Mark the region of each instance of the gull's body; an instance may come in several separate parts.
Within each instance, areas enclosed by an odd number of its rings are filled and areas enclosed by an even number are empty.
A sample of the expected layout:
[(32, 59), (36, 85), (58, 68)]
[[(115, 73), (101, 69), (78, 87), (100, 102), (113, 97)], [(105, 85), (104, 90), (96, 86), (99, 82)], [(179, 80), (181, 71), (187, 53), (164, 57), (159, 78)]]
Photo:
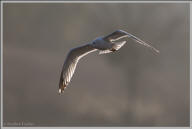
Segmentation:
[(99, 54), (103, 54), (113, 52), (120, 49), (126, 42), (126, 40), (122, 41), (118, 41), (126, 37), (130, 38), (139, 43), (145, 46), (150, 48), (156, 52), (159, 53), (159, 51), (153, 47), (136, 37), (126, 32), (121, 30), (118, 30), (104, 37), (101, 37), (97, 38), (91, 42), (86, 44), (79, 47), (74, 48), (70, 50), (65, 60), (61, 74), (60, 78), (59, 87), (59, 93), (62, 93), (69, 83), (73, 75), (77, 64), (79, 60), (80, 59), (84, 56), (92, 52), (99, 50)]

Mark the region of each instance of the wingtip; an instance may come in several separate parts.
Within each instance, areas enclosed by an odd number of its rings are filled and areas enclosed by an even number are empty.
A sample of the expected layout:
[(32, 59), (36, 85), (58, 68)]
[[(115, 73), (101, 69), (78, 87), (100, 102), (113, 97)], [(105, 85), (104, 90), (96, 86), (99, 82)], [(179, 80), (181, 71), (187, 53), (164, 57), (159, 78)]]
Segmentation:
[(160, 51), (156, 49), (154, 50), (158, 55), (160, 52)]
[(61, 84), (60, 82), (60, 86), (58, 92), (61, 96), (62, 93), (64, 93), (64, 88), (65, 90), (66, 86), (65, 84)]
[(63, 93), (62, 92), (61, 88), (60, 90), (59, 88), (59, 94)]
[(58, 92), (60, 96), (63, 92), (64, 94), (64, 89), (59, 88), (59, 91)]
[(160, 53), (160, 51), (154, 48), (153, 50), (158, 54)]

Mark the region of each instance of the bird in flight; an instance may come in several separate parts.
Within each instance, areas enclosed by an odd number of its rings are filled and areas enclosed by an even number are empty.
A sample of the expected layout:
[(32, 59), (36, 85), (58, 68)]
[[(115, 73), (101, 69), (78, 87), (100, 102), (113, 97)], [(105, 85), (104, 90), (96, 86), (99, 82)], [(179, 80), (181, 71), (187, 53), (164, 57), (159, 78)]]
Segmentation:
[[(147, 47), (154, 51), (154, 52), (159, 53), (159, 50), (148, 44), (140, 39), (129, 33), (122, 30), (118, 30), (108, 35), (103, 37), (99, 37), (89, 43), (86, 44), (72, 49), (69, 51), (67, 56), (64, 62), (63, 67), (61, 73), (59, 84), (59, 93), (63, 93), (65, 88), (66, 88), (70, 81), (73, 75), (76, 68), (76, 66), (79, 60), (86, 55), (92, 52), (99, 50), (99, 54), (104, 54), (113, 52), (119, 50), (127, 41), (126, 42), (126, 37), (131, 39), (138, 43)], [(122, 39), (124, 40), (119, 40)]]

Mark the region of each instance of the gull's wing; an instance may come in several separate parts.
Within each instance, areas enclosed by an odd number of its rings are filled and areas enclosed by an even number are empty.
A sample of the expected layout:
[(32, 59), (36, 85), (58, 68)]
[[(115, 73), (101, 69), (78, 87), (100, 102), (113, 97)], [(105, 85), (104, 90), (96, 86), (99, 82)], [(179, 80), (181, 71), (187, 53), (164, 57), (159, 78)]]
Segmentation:
[[(118, 42), (114, 43), (113, 47), (115, 50), (119, 50), (126, 42), (127, 41), (120, 41), (122, 42)], [(99, 54), (104, 54), (113, 52), (113, 51), (109, 49), (110, 50), (106, 49), (108, 50), (101, 50), (100, 49)]]
[(122, 30), (118, 30), (108, 35), (103, 38), (105, 41), (112, 42), (113, 44), (113, 42), (123, 38), (126, 37), (127, 37), (139, 43), (140, 44), (144, 45), (144, 46), (148, 47), (158, 53), (159, 53), (159, 50), (158, 50), (152, 46), (143, 41), (137, 37), (129, 33)]
[(122, 46), (125, 46), (123, 45), (127, 42), (126, 41), (122, 41), (120, 42), (114, 43), (114, 46), (113, 46), (115, 50), (119, 50)]
[(118, 40), (120, 38), (127, 37), (127, 33), (121, 30), (118, 30), (108, 35), (103, 38), (106, 42), (107, 41), (111, 42), (111, 40), (117, 39)]
[(76, 48), (71, 49), (66, 58), (64, 62), (63, 67), (60, 78), (59, 87), (59, 93), (65, 92), (64, 91), (64, 90), (70, 81), (73, 75), (77, 64), (80, 58), (81, 58), (89, 53), (98, 50), (94, 48), (89, 44), (87, 44)]

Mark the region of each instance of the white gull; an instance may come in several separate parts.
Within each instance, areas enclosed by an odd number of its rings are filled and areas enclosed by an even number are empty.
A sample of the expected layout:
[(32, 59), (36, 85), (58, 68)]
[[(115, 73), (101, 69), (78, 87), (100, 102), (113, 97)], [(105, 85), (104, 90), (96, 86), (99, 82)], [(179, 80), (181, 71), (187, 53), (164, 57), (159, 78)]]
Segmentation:
[(131, 34), (126, 32), (122, 30), (118, 30), (104, 37), (99, 37), (94, 40), (91, 42), (81, 46), (71, 49), (68, 54), (64, 62), (60, 78), (59, 87), (59, 93), (62, 93), (69, 83), (73, 75), (76, 68), (76, 66), (79, 60), (80, 59), (84, 56), (92, 52), (99, 50), (99, 54), (103, 54), (113, 52), (120, 49), (127, 41), (126, 40), (120, 41), (118, 40), (122, 39), (126, 39), (124, 38), (127, 37), (137, 42), (138, 43), (143, 45), (149, 48), (154, 51), (154, 52), (159, 53), (159, 50), (156, 49), (150, 45), (146, 43), (140, 39)]

